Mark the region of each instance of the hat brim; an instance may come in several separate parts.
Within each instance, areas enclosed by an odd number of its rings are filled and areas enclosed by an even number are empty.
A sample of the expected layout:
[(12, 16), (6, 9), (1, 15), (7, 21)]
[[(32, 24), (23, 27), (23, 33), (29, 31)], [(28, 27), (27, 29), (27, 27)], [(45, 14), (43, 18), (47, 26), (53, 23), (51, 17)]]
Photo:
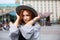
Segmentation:
[(37, 16), (37, 12), (35, 11), (36, 10), (31, 7), (24, 5), (20, 5), (22, 6), (18, 6), (16, 9), (16, 13), (19, 15), (21, 14), (19, 12), (24, 9), (25, 9), (29, 10), (35, 14), (35, 16)]

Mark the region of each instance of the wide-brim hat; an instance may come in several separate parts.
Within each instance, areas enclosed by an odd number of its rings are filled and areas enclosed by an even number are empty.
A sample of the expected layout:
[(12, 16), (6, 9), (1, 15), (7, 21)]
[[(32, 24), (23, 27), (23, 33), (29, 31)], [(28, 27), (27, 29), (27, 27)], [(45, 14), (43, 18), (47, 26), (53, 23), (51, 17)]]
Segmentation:
[(21, 5), (17, 7), (16, 8), (16, 12), (19, 16), (20, 15), (20, 11), (24, 9), (30, 10), (31, 12), (35, 14), (36, 17), (37, 15), (37, 14), (36, 10), (31, 7), (25, 5)]

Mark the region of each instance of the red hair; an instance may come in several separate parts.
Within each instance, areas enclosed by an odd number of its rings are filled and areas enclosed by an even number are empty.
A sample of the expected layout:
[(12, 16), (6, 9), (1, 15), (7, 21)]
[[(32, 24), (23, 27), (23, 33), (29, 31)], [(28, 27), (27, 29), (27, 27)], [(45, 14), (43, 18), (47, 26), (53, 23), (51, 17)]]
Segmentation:
[(25, 23), (23, 20), (23, 12), (26, 11), (27, 11), (31, 18), (31, 21), (35, 16), (35, 15), (32, 11), (24, 9), (20, 11), (20, 17), (19, 24), (21, 24)]

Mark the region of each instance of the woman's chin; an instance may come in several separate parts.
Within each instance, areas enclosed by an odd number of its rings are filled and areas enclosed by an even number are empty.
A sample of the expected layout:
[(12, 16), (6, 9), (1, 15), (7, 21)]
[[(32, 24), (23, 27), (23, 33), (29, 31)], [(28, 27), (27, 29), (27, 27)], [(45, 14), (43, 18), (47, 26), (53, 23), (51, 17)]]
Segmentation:
[(25, 23), (28, 23), (28, 21), (25, 21)]

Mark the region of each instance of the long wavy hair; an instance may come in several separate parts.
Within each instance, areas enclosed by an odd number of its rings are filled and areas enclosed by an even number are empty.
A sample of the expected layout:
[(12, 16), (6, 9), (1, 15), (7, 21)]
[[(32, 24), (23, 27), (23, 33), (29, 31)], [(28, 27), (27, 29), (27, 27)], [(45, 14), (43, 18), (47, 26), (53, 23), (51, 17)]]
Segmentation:
[(23, 21), (23, 12), (26, 11), (27, 11), (31, 18), (31, 21), (34, 17), (35, 19), (35, 15), (32, 11), (25, 9), (24, 9), (20, 11), (20, 17), (19, 24), (21, 24), (21, 25), (26, 23)]

